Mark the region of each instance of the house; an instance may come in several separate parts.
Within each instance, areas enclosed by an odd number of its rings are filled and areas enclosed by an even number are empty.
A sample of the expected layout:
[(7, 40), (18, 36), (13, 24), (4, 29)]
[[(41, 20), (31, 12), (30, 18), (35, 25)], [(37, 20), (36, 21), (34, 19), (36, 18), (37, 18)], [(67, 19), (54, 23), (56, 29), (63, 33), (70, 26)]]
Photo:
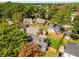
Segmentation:
[(64, 32), (65, 30), (63, 26), (59, 24), (54, 24), (50, 26), (49, 25), (48, 32)]
[(63, 52), (62, 57), (79, 57), (79, 43), (77, 43), (67, 42), (67, 45), (66, 43), (64, 54)]
[(71, 14), (71, 22), (74, 22), (76, 16), (79, 16), (79, 12), (75, 12)]
[(29, 34), (33, 34), (36, 35), (39, 28), (40, 27), (34, 26), (30, 26), (26, 28), (26, 32)]
[(31, 18), (27, 18), (23, 20), (23, 24), (32, 24), (33, 20)]
[(41, 50), (42, 52), (43, 50), (43, 52), (47, 50), (48, 44), (49, 46), (50, 41), (42, 37), (32, 34), (30, 34), (27, 39), (27, 42), (32, 42), (32, 41), (36, 42), (39, 46)]
[(70, 25), (69, 25), (64, 25), (62, 26), (66, 29), (70, 29), (74, 27)]
[(23, 20), (23, 24), (28, 24), (26, 23), (31, 24), (34, 22), (38, 23), (39, 24), (45, 24), (46, 20), (44, 19), (37, 18), (31, 19), (32, 18), (27, 18)]
[(39, 25), (40, 24), (44, 25), (46, 21), (45, 19), (36, 18), (35, 22), (36, 21)]
[(72, 31), (70, 29), (68, 32), (67, 30), (65, 37), (64, 38), (68, 39), (72, 39), (71, 38)]

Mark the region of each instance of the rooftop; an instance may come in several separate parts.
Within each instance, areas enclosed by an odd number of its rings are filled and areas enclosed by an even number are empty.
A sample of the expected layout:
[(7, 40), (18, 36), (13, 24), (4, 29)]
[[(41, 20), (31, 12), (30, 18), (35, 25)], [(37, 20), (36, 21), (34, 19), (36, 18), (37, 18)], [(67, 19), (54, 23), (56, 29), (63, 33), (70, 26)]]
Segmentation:
[(45, 38), (32, 34), (28, 35), (32, 37), (32, 41), (37, 42), (37, 43), (40, 47), (42, 51), (45, 51), (47, 48), (48, 42), (43, 40), (45, 40)]

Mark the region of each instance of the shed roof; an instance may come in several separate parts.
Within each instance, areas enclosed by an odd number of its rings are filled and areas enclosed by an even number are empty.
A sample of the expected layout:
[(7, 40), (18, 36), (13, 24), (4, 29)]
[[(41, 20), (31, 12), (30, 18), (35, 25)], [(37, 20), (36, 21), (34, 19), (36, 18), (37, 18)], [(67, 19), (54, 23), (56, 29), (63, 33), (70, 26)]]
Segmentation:
[(44, 24), (45, 22), (45, 20), (43, 19), (37, 18), (36, 21), (38, 23), (40, 23)]
[(23, 22), (24, 24), (29, 23), (33, 22), (32, 21), (32, 19), (31, 18), (27, 18), (23, 20)]
[(36, 34), (39, 28), (40, 27), (35, 27), (31, 26), (27, 28), (26, 29), (27, 33), (32, 34)]
[(41, 51), (45, 51), (47, 48), (47, 44), (49, 43), (45, 42), (44, 43), (44, 38), (37, 36), (33, 34), (29, 35), (33, 38), (33, 41), (38, 43), (38, 45), (42, 46), (40, 47)]

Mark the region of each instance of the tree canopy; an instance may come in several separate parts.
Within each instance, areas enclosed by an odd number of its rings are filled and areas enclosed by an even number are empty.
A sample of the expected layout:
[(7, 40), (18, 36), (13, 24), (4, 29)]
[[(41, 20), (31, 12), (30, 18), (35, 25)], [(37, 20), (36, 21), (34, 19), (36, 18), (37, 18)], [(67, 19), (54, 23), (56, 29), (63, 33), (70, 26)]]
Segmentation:
[[(53, 21), (51, 22), (56, 22), (65, 23), (65, 24), (69, 23), (70, 19), (71, 13), (76, 12), (78, 12), (79, 5), (78, 7), (79, 4), (78, 3), (68, 4), (69, 3), (65, 4), (54, 4), (56, 3), (52, 4), (29, 4), (23, 3), (25, 4), (21, 3), (17, 3), (19, 4), (15, 3), (8, 2), (6, 3), (0, 3), (0, 18), (4, 17), (7, 18), (13, 18), (11, 19), (15, 18), (14, 19), (17, 17), (20, 18), (21, 19), (21, 17), (23, 18), (24, 17), (24, 18), (28, 17), (32, 17), (30, 16), (34, 15), (37, 17), (42, 18), (49, 18), (47, 19)], [(22, 17), (18, 16), (21, 15), (22, 12), (24, 15), (25, 16), (20, 16)], [(17, 13), (19, 15), (16, 16)], [(16, 17), (12, 17), (15, 15)], [(36, 13), (38, 15), (35, 15)]]
[(0, 55), (1, 57), (10, 56), (18, 56), (18, 54), (19, 50), (23, 47), (25, 39), (26, 39), (26, 34), (21, 31), (20, 30), (16, 25), (10, 25), (6, 23), (8, 22), (0, 22)]
[[(20, 27), (19, 23), (20, 25), (20, 21), (21, 23), (23, 19), (26, 18), (31, 17), (33, 15), (38, 18), (47, 19), (45, 20), (50, 20), (51, 23), (56, 22), (63, 24), (71, 24), (70, 22), (71, 18), (71, 14), (74, 12), (79, 12), (79, 3), (66, 3), (62, 4), (64, 3), (59, 4), (53, 3), (55, 4), (48, 4), (50, 3), (42, 4), (44, 3), (39, 4), (35, 4), (21, 3), (16, 3), (8, 2), (6, 3), (0, 3), (0, 54), (1, 58), (3, 56), (18, 56), (18, 53), (21, 47), (23, 47), (27, 35), (21, 31), (19, 25)], [(74, 19), (76, 20), (73, 22), (74, 29), (73, 27), (73, 34), (77, 34), (75, 35), (79, 36), (79, 17)], [(14, 21), (14, 24), (10, 25), (7, 23), (6, 19), (10, 19), (13, 23)], [(17, 26), (18, 23), (19, 26)]]

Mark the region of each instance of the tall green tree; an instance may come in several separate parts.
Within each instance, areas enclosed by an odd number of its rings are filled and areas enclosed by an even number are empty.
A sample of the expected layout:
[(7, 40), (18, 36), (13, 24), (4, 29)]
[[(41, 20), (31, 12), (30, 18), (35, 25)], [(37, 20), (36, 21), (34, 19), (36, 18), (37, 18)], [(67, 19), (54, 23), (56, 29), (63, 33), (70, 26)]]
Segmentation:
[(22, 22), (22, 21), (24, 17), (23, 15), (25, 15), (21, 12), (16, 12), (18, 13), (14, 13), (12, 16), (12, 20), (16, 23), (18, 23)]
[(7, 56), (11, 57), (18, 56), (19, 51), (23, 46), (26, 38), (26, 34), (21, 31), (20, 30), (16, 25), (8, 25), (8, 23), (6, 22), (1, 22), (0, 25), (0, 29), (1, 27), (0, 32), (0, 57), (9, 57)]
[(79, 35), (79, 17), (76, 17), (73, 25), (74, 26), (74, 30), (73, 31), (77, 34)]
[(38, 10), (39, 17), (44, 19), (45, 18), (45, 14), (46, 10), (44, 7), (40, 6)]
[(71, 36), (74, 40), (75, 40), (79, 39), (79, 17), (76, 17), (74, 22), (73, 25), (73, 30)]

